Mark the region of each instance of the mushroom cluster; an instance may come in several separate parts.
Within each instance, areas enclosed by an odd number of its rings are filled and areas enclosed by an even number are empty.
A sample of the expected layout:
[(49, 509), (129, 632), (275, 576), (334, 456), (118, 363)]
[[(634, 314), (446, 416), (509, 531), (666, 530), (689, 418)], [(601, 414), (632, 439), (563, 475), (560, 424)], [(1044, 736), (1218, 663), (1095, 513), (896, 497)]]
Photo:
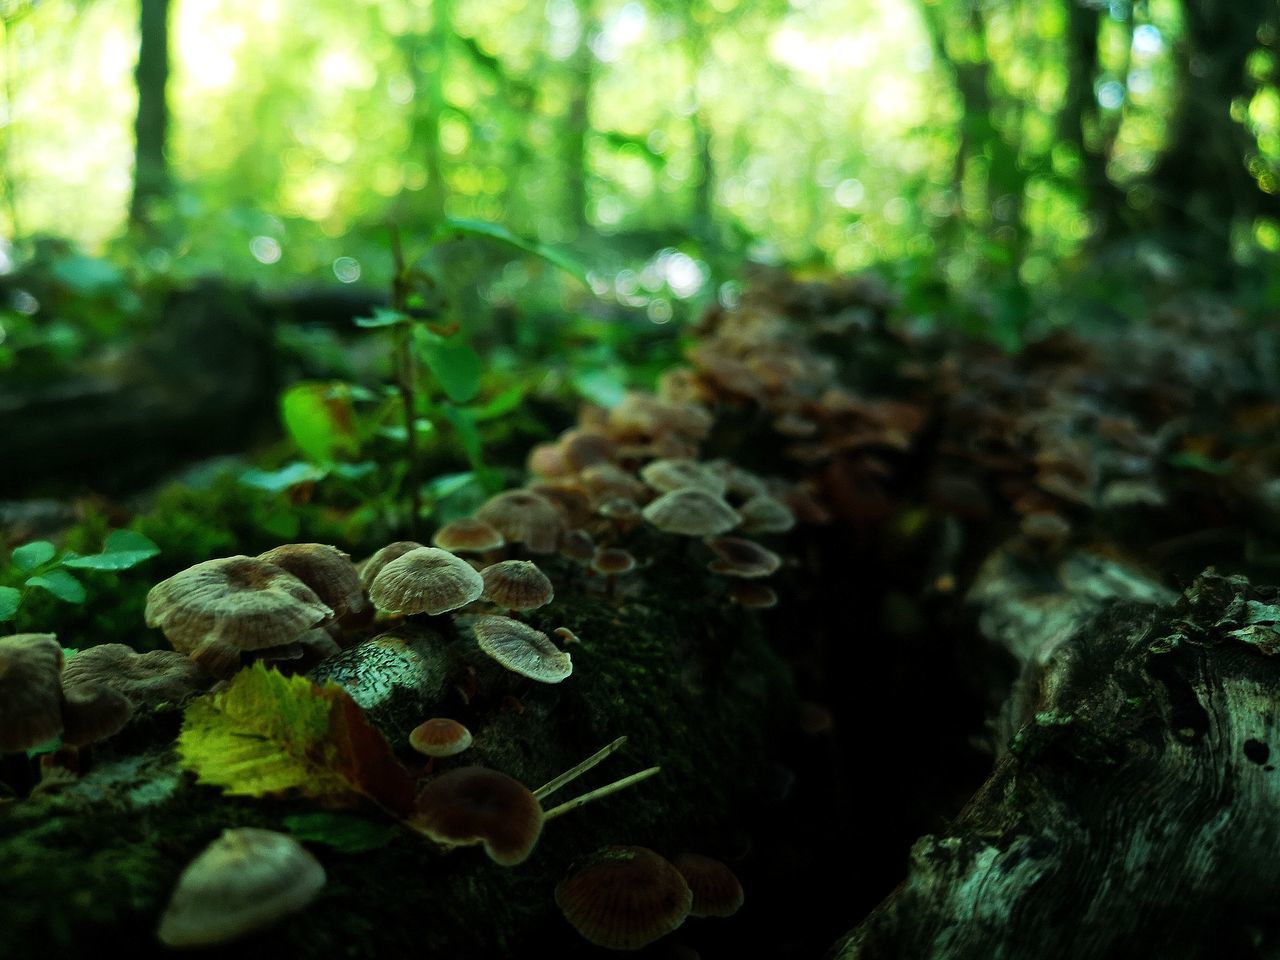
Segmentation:
[(703, 855), (685, 853), (670, 862), (645, 846), (608, 846), (579, 861), (555, 888), (555, 900), (567, 920), (585, 939), (598, 946), (614, 950), (637, 951), (679, 928), (688, 917), (729, 917), (737, 911), (744, 901), (742, 886), (727, 865)]
[(80, 651), (67, 660), (54, 634), (19, 634), (0, 639), (0, 754), (34, 749), (60, 737), (64, 746), (81, 747), (109, 738), (123, 729), (137, 707), (180, 702), (207, 684), (208, 679), (197, 665), (179, 654), (161, 650), (142, 655), (121, 644), (106, 644)]

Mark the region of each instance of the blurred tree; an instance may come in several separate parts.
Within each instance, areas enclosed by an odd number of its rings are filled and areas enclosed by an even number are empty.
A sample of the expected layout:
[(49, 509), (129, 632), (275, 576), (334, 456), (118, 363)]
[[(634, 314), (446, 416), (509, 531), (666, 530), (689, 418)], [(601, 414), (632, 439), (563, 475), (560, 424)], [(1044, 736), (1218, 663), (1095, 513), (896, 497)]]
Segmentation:
[(138, 104), (135, 126), (135, 159), (133, 189), (129, 213), (130, 226), (149, 226), (151, 218), (151, 208), (154, 202), (168, 196), (171, 186), (166, 154), (169, 115), (166, 92), (169, 74), (169, 32), (170, 0), (140, 0), (140, 42), (136, 73)]

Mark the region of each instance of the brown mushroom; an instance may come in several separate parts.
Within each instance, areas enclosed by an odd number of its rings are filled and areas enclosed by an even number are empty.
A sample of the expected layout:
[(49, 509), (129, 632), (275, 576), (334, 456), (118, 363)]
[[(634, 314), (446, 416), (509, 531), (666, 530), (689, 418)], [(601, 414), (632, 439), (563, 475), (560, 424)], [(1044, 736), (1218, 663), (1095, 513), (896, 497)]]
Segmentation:
[(481, 572), (484, 587), (483, 598), (504, 609), (523, 611), (539, 608), (550, 602), (554, 596), (553, 584), (533, 562), (518, 560), (507, 560), (488, 567)]
[(133, 705), (153, 707), (166, 703), (177, 705), (209, 684), (211, 679), (193, 660), (175, 651), (157, 650), (142, 654), (123, 644), (112, 643), (98, 645), (81, 650), (67, 662), (62, 679), (65, 689), (81, 685), (104, 685), (120, 693)]
[(683, 876), (673, 865), (651, 850), (636, 846), (613, 846), (604, 848), (578, 864), (556, 887), (555, 900), (568, 922), (591, 943), (613, 950), (637, 950), (678, 928), (689, 914), (694, 897)]
[(513, 778), (494, 770), (472, 766), (451, 770), (432, 779), (418, 794), (411, 824), (428, 837), (447, 846), (482, 844), (489, 858), (502, 866), (514, 866), (526, 860), (537, 842), (543, 826), (543, 810), (531, 791)]
[(705, 537), (724, 533), (738, 525), (742, 518), (724, 500), (703, 490), (694, 488), (685, 488), (667, 492), (644, 508), (643, 513), (645, 520), (663, 532), (678, 535)]
[(365, 609), (366, 603), (359, 575), (349, 556), (335, 547), (317, 543), (284, 544), (260, 554), (257, 558), (286, 570), (312, 589), (321, 600), (333, 610), (335, 618), (341, 619), (350, 613), (359, 614)]
[(671, 862), (685, 879), (692, 893), (691, 917), (728, 917), (737, 912), (744, 902), (744, 893), (739, 880), (725, 864), (709, 857), (691, 853), (682, 853)]
[(464, 560), (444, 550), (431, 547), (423, 547), (410, 551), (385, 565), (370, 585), (370, 598), (379, 610), (393, 613), (438, 615), (463, 606), (479, 598), (485, 587), (481, 576)]
[(781, 558), (775, 553), (752, 541), (740, 538), (727, 536), (706, 539), (706, 543), (719, 557), (708, 566), (712, 572), (729, 576), (743, 578), (758, 578), (770, 576), (781, 567)]
[(511, 490), (493, 496), (477, 511), (476, 516), (498, 530), (509, 543), (523, 544), (528, 551), (538, 554), (547, 554), (555, 552), (564, 525), (560, 515), (552, 503), (540, 495), (527, 490)]
[(14, 753), (34, 748), (51, 740), (62, 732), (60, 677), (63, 666), (63, 651), (53, 634), (17, 634), (0, 639), (0, 753)]
[(499, 549), (505, 545), (505, 540), (500, 532), (486, 522), (473, 517), (468, 517), (455, 520), (441, 527), (433, 537), (432, 543), (437, 547), (453, 553), (472, 552), (483, 553)]
[(449, 718), (432, 718), (419, 725), (410, 733), (409, 740), (413, 750), (432, 758), (453, 756), (469, 748), (472, 742), (472, 734), (465, 726)]
[(196, 564), (153, 587), (148, 594), (145, 614), (147, 625), (161, 628), (176, 650), (185, 653), (210, 672), (222, 677), (234, 669), (241, 651), (250, 651), (291, 643), (309, 629), (332, 618), (332, 610), (308, 587), (284, 569), (255, 558), (238, 556)]
[(480, 617), (472, 627), (480, 649), (509, 670), (544, 683), (559, 683), (572, 674), (572, 662), (569, 654), (559, 650), (545, 634), (521, 622), (500, 616)]

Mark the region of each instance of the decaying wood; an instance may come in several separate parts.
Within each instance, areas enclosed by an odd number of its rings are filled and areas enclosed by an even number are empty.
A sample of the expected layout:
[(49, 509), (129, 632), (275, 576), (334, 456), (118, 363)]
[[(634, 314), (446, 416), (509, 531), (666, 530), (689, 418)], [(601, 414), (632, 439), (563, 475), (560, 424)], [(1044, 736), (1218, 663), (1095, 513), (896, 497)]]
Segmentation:
[(1039, 675), (1030, 715), (986, 783), (945, 833), (922, 837), (913, 847), (907, 880), (834, 950), (840, 960), (884, 958), (1050, 958), (1266, 956), (1275, 945), (1280, 856), (1280, 782), (1277, 778), (1280, 590), (1208, 573), (1195, 581), (1173, 605), (1155, 606), (1129, 601), (1112, 601), (1058, 643)]

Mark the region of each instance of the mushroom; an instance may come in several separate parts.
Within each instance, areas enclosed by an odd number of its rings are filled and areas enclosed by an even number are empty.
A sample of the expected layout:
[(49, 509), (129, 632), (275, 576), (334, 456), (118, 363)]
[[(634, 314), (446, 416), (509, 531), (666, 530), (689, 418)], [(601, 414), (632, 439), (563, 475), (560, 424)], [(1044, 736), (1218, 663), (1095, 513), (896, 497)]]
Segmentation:
[(350, 613), (359, 614), (365, 609), (366, 603), (359, 575), (349, 556), (335, 547), (316, 543), (282, 545), (260, 554), (258, 559), (282, 568), (311, 588), (322, 601), (332, 609), (336, 619), (341, 619)]
[(456, 519), (440, 528), (433, 537), (432, 542), (436, 547), (455, 553), (470, 552), (482, 553), (499, 549), (505, 545), (505, 539), (499, 531), (484, 521), (471, 517)]
[(526, 860), (540, 836), (544, 820), (543, 811), (537, 799), (523, 784), (500, 772), (481, 767), (472, 766), (451, 770), (432, 779), (418, 794), (411, 823), (429, 838), (447, 846), (482, 844), (489, 858), (502, 866), (514, 866)]
[(684, 878), (692, 893), (691, 917), (728, 917), (737, 912), (744, 902), (744, 894), (741, 884), (730, 868), (720, 861), (698, 854), (684, 853), (673, 859), (673, 865)]
[(158, 928), (158, 937), (164, 945), (177, 948), (210, 946), (224, 943), (267, 926), (306, 907), (315, 899), (325, 882), (325, 872), (320, 863), (293, 838), (277, 832), (254, 828), (226, 829), (221, 836), (201, 852), (183, 871)]
[(739, 524), (741, 520), (739, 514), (722, 499), (701, 489), (693, 488), (684, 488), (665, 493), (643, 509), (644, 519), (663, 532), (678, 535), (702, 537), (717, 535), (726, 532)]
[(510, 490), (491, 497), (477, 512), (476, 516), (498, 529), (508, 542), (523, 544), (528, 551), (538, 554), (554, 553), (564, 525), (560, 514), (549, 500), (528, 490)]
[(157, 650), (141, 654), (125, 644), (110, 643), (94, 646), (80, 651), (67, 662), (61, 679), (65, 690), (84, 684), (106, 686), (120, 693), (135, 707), (145, 706), (154, 707), (164, 703), (177, 705), (209, 684), (209, 677), (193, 660), (175, 651)]
[(745, 581), (739, 581), (734, 583), (730, 589), (730, 597), (733, 602), (750, 609), (769, 609), (777, 606), (778, 600), (776, 592), (766, 585), (757, 582)]
[(684, 488), (690, 488), (703, 490), (715, 497), (722, 497), (726, 493), (727, 485), (725, 479), (695, 460), (684, 458), (654, 460), (641, 469), (640, 475), (646, 484), (659, 493), (666, 493)]
[(417, 726), (409, 735), (409, 741), (414, 750), (430, 758), (428, 769), (435, 758), (449, 757), (462, 752), (469, 748), (473, 741), (472, 735), (466, 727), (456, 721), (446, 718), (432, 718)]
[(187, 654), (215, 676), (226, 676), (238, 667), (240, 651), (250, 651), (291, 643), (309, 629), (332, 618), (332, 610), (308, 587), (281, 567), (244, 555), (198, 563), (153, 587), (148, 594), (145, 613), (147, 626), (160, 627), (176, 650)]
[(123, 729), (132, 714), (132, 705), (122, 694), (104, 685), (81, 683), (64, 690), (63, 701), (61, 705), (63, 729), (62, 738), (64, 744), (73, 747), (82, 747), (108, 738)]
[(484, 585), (483, 598), (506, 610), (523, 611), (539, 608), (551, 602), (554, 596), (552, 583), (533, 562), (520, 560), (507, 560), (487, 567), (480, 573)]
[(708, 569), (716, 573), (739, 578), (757, 578), (769, 576), (778, 570), (781, 565), (781, 558), (775, 553), (752, 541), (740, 538), (727, 536), (707, 539), (706, 543), (720, 559), (710, 562)]
[(651, 767), (586, 793), (546, 811), (540, 801), (596, 766), (626, 743), (625, 735), (614, 741), (535, 791), (531, 791), (517, 780), (498, 771), (476, 766), (458, 768), (433, 778), (418, 794), (409, 824), (430, 839), (449, 847), (481, 844), (493, 862), (506, 866), (517, 865), (527, 859), (538, 839), (545, 823), (589, 803), (617, 792), (661, 772), (659, 767)]
[(61, 695), (59, 680), (63, 665), (63, 651), (54, 634), (17, 634), (0, 639), (0, 753), (14, 753), (34, 748), (51, 740), (62, 732)]
[(767, 494), (752, 497), (737, 509), (742, 519), (741, 531), (745, 533), (785, 533), (795, 526), (795, 516), (789, 507), (781, 501)]
[(606, 595), (613, 596), (616, 576), (633, 571), (637, 565), (633, 556), (627, 551), (620, 548), (601, 548), (596, 550), (592, 563), (592, 569), (597, 573), (606, 576)]
[(423, 544), (413, 541), (399, 541), (390, 544), (380, 549), (362, 563), (359, 569), (363, 589), (369, 590), (374, 580), (384, 567), (391, 562), (414, 550), (423, 548)]
[(555, 900), (567, 920), (586, 939), (595, 945), (614, 950), (638, 950), (678, 928), (689, 914), (693, 901), (693, 894), (681, 873), (674, 866), (652, 850), (637, 846), (610, 846), (602, 849), (578, 864), (556, 887)]
[(472, 627), (480, 649), (509, 670), (544, 683), (559, 683), (572, 674), (572, 663), (569, 654), (558, 649), (545, 634), (521, 622), (502, 616), (486, 616), (478, 619)]
[(581, 529), (576, 529), (568, 532), (563, 538), (560, 545), (560, 551), (561, 555), (580, 563), (590, 562), (595, 552), (595, 545), (590, 533)]
[(379, 610), (393, 613), (438, 615), (463, 606), (479, 598), (485, 588), (481, 576), (464, 560), (446, 551), (431, 547), (422, 547), (410, 551), (385, 565), (370, 585), (370, 598)]

